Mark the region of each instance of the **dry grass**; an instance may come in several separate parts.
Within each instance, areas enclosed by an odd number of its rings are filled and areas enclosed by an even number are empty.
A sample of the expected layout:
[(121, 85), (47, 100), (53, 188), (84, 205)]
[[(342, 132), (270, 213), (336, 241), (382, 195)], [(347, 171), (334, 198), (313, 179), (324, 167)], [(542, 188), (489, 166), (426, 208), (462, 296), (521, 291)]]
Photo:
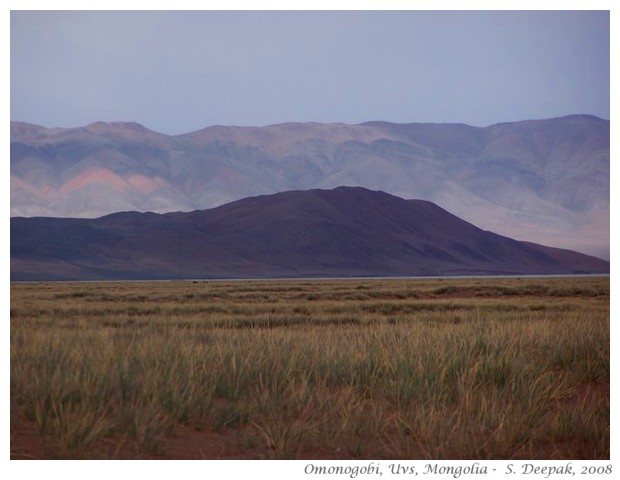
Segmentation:
[(609, 278), (578, 278), (244, 281), (240, 282), (48, 283), (11, 284), (11, 456), (17, 458), (244, 458), (575, 459), (609, 459)]

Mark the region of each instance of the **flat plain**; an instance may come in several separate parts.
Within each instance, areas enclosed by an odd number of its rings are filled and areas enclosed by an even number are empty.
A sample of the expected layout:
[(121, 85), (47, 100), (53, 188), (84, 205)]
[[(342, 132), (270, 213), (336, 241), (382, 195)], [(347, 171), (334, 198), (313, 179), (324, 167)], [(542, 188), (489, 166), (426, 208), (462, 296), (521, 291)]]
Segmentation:
[(139, 282), (11, 283), (10, 344), (11, 459), (383, 459), (608, 459), (610, 454), (610, 340), (609, 277), (524, 277), (516, 278), (469, 278)]

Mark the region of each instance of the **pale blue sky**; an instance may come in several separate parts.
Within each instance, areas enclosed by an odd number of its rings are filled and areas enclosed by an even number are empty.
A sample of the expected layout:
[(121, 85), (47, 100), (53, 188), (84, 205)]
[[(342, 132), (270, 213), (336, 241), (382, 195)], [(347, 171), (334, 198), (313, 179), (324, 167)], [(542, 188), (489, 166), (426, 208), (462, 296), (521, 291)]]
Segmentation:
[(358, 123), (371, 120), (399, 122), (459, 122), (479, 126), (508, 121), (586, 113), (609, 119), (610, 34), (609, 12), (567, 11), (413, 11), (391, 12), (371, 11), (231, 12), (209, 11), (184, 12), (110, 11), (11, 11), (11, 119), (55, 127), (81, 126), (96, 121), (136, 121), (159, 132), (178, 134), (216, 124), (237, 125), (264, 125), (293, 121)]

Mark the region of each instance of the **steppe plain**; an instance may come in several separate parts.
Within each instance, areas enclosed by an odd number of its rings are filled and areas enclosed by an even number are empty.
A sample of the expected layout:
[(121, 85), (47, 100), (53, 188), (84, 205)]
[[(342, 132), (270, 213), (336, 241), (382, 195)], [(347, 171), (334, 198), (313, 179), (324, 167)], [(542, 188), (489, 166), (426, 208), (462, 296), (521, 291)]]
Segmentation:
[(609, 459), (610, 452), (610, 277), (573, 277), (457, 278), (225, 281), (13, 283), (10, 290), (11, 452), (12, 459), (376, 459)]

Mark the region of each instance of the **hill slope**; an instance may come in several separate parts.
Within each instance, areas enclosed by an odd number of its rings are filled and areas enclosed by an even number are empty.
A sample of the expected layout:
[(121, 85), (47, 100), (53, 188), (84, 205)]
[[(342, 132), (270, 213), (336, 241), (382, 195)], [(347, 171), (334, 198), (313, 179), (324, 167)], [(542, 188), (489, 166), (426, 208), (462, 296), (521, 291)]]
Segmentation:
[(581, 114), (561, 118), (500, 124), (482, 128), (458, 124), (395, 124), (375, 121), (359, 125), (296, 123), (259, 127), (212, 127), (175, 137), (153, 132), (135, 123), (97, 123), (80, 128), (52, 129), (16, 122), (11, 125), (11, 216), (93, 217), (124, 210), (167, 212), (209, 208), (250, 196), (298, 189), (333, 188), (341, 185), (360, 186), (404, 197), (426, 199), (479, 226), (518, 239), (565, 247), (609, 258), (609, 121)]
[(124, 212), (93, 219), (57, 218), (11, 218), (11, 280), (42, 279), (93, 279), (327, 276), (395, 276), (485, 274), (548, 274), (609, 272), (609, 262), (577, 253), (514, 240), (477, 228), (428, 201), (403, 199), (384, 193), (361, 188), (342, 187), (331, 190), (292, 191), (243, 199), (210, 210), (165, 214)]

